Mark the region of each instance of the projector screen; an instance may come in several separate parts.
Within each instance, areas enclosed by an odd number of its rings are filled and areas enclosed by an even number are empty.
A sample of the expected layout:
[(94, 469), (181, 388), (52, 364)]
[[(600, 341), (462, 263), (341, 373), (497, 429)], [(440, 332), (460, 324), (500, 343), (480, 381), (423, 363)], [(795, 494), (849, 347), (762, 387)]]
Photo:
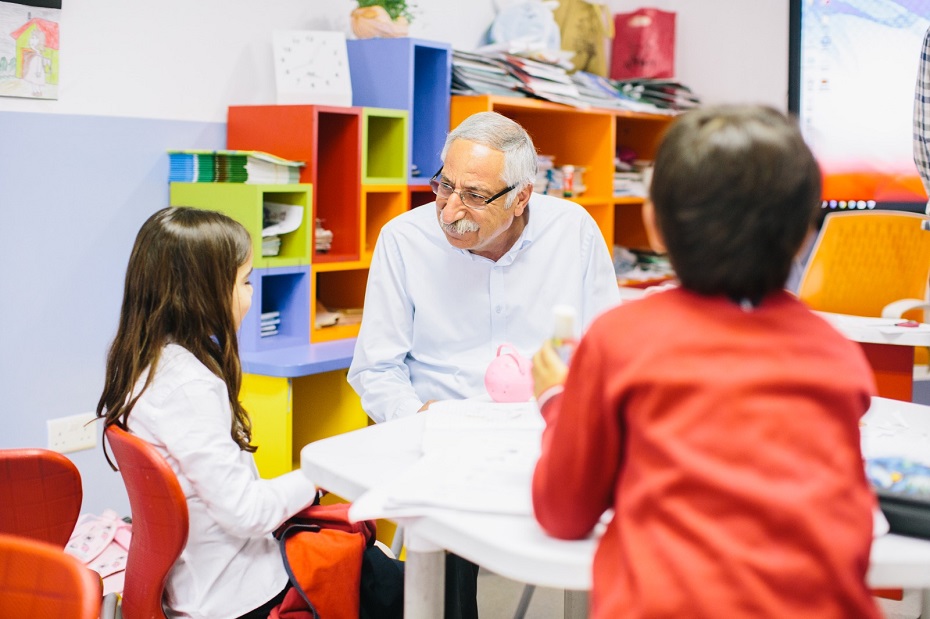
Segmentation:
[(895, 208), (923, 212), (927, 197), (913, 160), (913, 119), (914, 95), (923, 37), (930, 24), (930, 0), (791, 0), (789, 79), (789, 110), (797, 115), (805, 138), (817, 157), (824, 174), (824, 208)]

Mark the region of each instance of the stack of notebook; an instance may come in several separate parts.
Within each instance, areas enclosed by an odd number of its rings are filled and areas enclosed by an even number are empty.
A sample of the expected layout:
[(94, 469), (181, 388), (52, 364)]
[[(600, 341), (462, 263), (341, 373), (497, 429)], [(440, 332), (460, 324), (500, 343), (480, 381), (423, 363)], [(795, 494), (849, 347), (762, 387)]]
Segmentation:
[(451, 94), (468, 95), (485, 94), (536, 98), (584, 109), (594, 107), (658, 114), (672, 114), (699, 104), (698, 98), (685, 86), (672, 80), (659, 80), (641, 79), (618, 81), (582, 71), (568, 73), (572, 65), (558, 57), (536, 54), (517, 54), (489, 48), (484, 51), (468, 52), (453, 50)]
[(267, 337), (277, 335), (279, 330), (280, 320), (280, 311), (270, 311), (261, 313), (260, 330), (261, 328), (261, 337)]
[(169, 150), (170, 166), (169, 182), (222, 182), (260, 184), (291, 184), (299, 182), (300, 170), (304, 163), (285, 159), (259, 151), (246, 151), (224, 150), (215, 151), (197, 150)]
[(613, 82), (622, 94), (637, 101), (654, 105), (658, 108), (677, 111), (682, 111), (696, 107), (700, 104), (700, 99), (686, 86), (677, 81), (666, 79), (652, 79), (643, 78), (637, 79), (622, 80)]
[(460, 95), (493, 94), (508, 96), (523, 96), (517, 90), (521, 83), (516, 77), (511, 76), (505, 63), (497, 57), (476, 53), (454, 50), (452, 57), (452, 72), (451, 93)]

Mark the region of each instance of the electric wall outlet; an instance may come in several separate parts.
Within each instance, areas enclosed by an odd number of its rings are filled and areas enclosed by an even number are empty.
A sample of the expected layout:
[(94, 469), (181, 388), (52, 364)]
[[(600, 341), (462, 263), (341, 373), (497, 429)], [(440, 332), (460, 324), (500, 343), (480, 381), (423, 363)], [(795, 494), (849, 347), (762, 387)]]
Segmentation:
[(98, 424), (94, 422), (96, 415), (92, 411), (75, 415), (53, 419), (47, 421), (48, 433), (48, 448), (61, 453), (65, 453), (94, 448), (97, 444), (97, 434)]

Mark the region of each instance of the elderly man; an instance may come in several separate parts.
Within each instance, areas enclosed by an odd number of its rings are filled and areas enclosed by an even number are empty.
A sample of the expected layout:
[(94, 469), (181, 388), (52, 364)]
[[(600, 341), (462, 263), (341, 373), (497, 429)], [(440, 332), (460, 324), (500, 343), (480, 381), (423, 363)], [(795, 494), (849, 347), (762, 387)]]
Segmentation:
[[(485, 395), (484, 375), (500, 344), (508, 343), (529, 358), (552, 333), (554, 305), (573, 306), (583, 328), (602, 311), (620, 302), (611, 257), (596, 223), (584, 209), (573, 202), (532, 193), (538, 163), (532, 139), (520, 125), (498, 113), (486, 112), (472, 115), (448, 135), (441, 156), (444, 164), (430, 181), (437, 200), (397, 217), (383, 227), (371, 264), (362, 323), (347, 380), (361, 397), (363, 408), (374, 421), (382, 422), (417, 413), (439, 399), (461, 399)], [(453, 555), (448, 555), (445, 619), (477, 618), (476, 589), (477, 567)]]
[(498, 113), (484, 112), (469, 117), (448, 135), (442, 153), (443, 166), (430, 181), (437, 200), (397, 217), (384, 226), (376, 246), (369, 275), (363, 320), (348, 378), (368, 415), (377, 423), (413, 414), (437, 400), (485, 396), (484, 375), (500, 344), (509, 343), (529, 358), (551, 334), (553, 306), (572, 305), (583, 328), (599, 313), (620, 301), (610, 255), (597, 225), (583, 208), (566, 200), (532, 193), (538, 159), (531, 138), (521, 126)]

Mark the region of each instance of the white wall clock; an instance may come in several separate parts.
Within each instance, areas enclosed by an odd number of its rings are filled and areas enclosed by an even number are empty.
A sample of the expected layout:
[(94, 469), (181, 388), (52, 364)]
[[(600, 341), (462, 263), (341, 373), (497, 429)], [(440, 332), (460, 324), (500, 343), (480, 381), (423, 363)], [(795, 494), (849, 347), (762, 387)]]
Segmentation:
[(277, 102), (281, 104), (314, 104), (344, 106), (352, 106), (352, 93), (345, 34), (340, 32), (324, 31), (274, 31), (273, 38)]

